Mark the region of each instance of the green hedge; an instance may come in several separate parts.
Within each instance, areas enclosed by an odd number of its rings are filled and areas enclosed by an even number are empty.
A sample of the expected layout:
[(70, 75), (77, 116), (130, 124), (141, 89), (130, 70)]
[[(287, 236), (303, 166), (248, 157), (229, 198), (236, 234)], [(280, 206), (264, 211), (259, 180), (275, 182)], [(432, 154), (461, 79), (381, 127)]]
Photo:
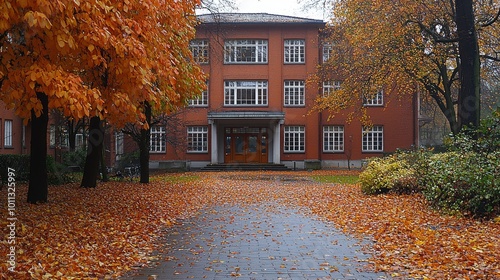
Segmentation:
[[(17, 182), (27, 182), (29, 179), (30, 159), (30, 155), (0, 155), (0, 177), (2, 184), (6, 183), (8, 179), (8, 168), (14, 168)], [(68, 183), (75, 181), (75, 177), (65, 171), (65, 166), (62, 165), (55, 162), (54, 158), (48, 155), (47, 159), (48, 179), (48, 183), (52, 185), (56, 185)]]
[(491, 119), (484, 120), (480, 128), (474, 131), (465, 129), (463, 133), (449, 137), (446, 141), (447, 147), (447, 152), (434, 154), (429, 150), (421, 149), (413, 151), (399, 152), (389, 156), (370, 160), (366, 168), (360, 175), (360, 180), (362, 191), (368, 194), (375, 194), (389, 192), (405, 193), (421, 191), (432, 206), (450, 213), (460, 213), (477, 217), (484, 217), (500, 214), (500, 111), (497, 111)]

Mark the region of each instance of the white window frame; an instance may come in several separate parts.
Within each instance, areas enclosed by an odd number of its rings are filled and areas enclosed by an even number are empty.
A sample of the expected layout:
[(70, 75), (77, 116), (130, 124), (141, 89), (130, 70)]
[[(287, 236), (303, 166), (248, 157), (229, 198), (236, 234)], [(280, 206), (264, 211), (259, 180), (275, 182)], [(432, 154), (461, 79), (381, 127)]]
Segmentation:
[(166, 151), (166, 130), (165, 126), (151, 126), (150, 131), (150, 148), (149, 146), (150, 153), (165, 153)]
[(323, 152), (343, 152), (344, 150), (344, 127), (342, 126), (333, 125), (331, 126), (324, 126), (323, 129)]
[(13, 147), (13, 120), (5, 120), (4, 123), (4, 149), (5, 147), (9, 148)]
[(305, 104), (305, 82), (302, 80), (288, 80), (284, 81), (284, 105), (287, 106), (304, 106)]
[(208, 127), (206, 126), (191, 126), (187, 128), (187, 152), (190, 153), (207, 153), (208, 151)]
[(324, 81), (323, 83), (322, 90), (323, 96), (327, 96), (331, 94), (332, 92), (340, 89), (341, 85), (341, 81)]
[(79, 149), (80, 150), (85, 148), (84, 134), (82, 133), (77, 133), (75, 136), (75, 149)]
[(192, 53), (195, 62), (199, 63), (200, 64), (209, 64), (209, 41), (205, 39), (196, 39), (191, 41), (189, 47)]
[(330, 58), (333, 51), (333, 45), (330, 43), (324, 43), (322, 47), (322, 60), (323, 62), (327, 62)]
[(305, 153), (305, 126), (284, 126), (284, 146), (283, 148), (285, 153)]
[(284, 63), (287, 64), (301, 64), (305, 63), (305, 40), (303, 39), (288, 39), (284, 40)]
[(371, 96), (365, 96), (363, 99), (363, 105), (366, 106), (383, 106), (384, 104), (383, 95), (384, 97), (384, 92), (383, 90), (379, 90), (375, 95)]
[(224, 64), (263, 64), (268, 63), (268, 40), (254, 39), (245, 39), (243, 40), (226, 40), (224, 43)]
[(383, 152), (384, 148), (384, 141), (383, 126), (377, 125), (378, 126), (367, 127), (363, 127), (362, 132), (362, 152)]
[(120, 160), (121, 158), (124, 153), (124, 133), (121, 131), (116, 131), (115, 134), (115, 156), (116, 160)]
[(205, 90), (202, 91), (201, 95), (196, 98), (189, 100), (189, 106), (192, 107), (208, 107), (208, 102), (209, 96), (208, 98), (209, 92), (209, 86), (207, 81), (207, 86)]
[(231, 80), (224, 82), (224, 105), (227, 106), (268, 106), (268, 81), (237, 81)]

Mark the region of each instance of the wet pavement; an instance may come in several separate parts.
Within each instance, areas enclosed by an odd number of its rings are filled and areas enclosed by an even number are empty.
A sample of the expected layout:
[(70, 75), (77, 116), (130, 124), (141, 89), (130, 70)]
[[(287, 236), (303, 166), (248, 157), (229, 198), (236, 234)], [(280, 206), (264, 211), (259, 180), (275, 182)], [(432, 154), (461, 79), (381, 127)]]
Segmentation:
[(369, 255), (364, 252), (363, 247), (370, 244), (367, 240), (361, 241), (347, 235), (336, 229), (334, 224), (316, 219), (311, 215), (304, 215), (306, 209), (293, 209), (273, 204), (248, 206), (222, 206), (202, 211), (199, 215), (167, 230), (164, 242), (166, 251), (159, 256), (154, 267), (142, 268), (122, 279), (267, 279), (388, 279), (387, 275), (370, 271), (368, 264)]

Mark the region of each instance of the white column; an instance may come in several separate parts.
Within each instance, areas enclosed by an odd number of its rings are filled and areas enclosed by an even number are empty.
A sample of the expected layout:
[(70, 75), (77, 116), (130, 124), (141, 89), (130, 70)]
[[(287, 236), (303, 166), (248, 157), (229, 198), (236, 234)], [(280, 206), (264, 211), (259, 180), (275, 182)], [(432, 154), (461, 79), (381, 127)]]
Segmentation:
[(209, 120), (209, 124), (211, 124), (211, 163), (214, 164), (220, 163), (218, 161), (218, 145), (217, 141), (218, 137), (217, 126), (214, 120)]
[(281, 162), (280, 153), (281, 155), (281, 148), (280, 144), (281, 140), (281, 124), (285, 123), (283, 122), (285, 121), (281, 120), (277, 122), (274, 128), (273, 143), (273, 163), (278, 164), (282, 163)]

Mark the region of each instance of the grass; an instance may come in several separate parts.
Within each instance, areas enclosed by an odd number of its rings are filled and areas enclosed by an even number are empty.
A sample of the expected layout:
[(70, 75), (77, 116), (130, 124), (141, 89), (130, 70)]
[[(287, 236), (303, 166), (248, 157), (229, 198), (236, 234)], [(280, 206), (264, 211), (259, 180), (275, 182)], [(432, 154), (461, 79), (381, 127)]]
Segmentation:
[(355, 175), (314, 175), (316, 176), (311, 176), (311, 178), (318, 182), (325, 183), (329, 183), (348, 184), (356, 184), (359, 180), (359, 176)]

